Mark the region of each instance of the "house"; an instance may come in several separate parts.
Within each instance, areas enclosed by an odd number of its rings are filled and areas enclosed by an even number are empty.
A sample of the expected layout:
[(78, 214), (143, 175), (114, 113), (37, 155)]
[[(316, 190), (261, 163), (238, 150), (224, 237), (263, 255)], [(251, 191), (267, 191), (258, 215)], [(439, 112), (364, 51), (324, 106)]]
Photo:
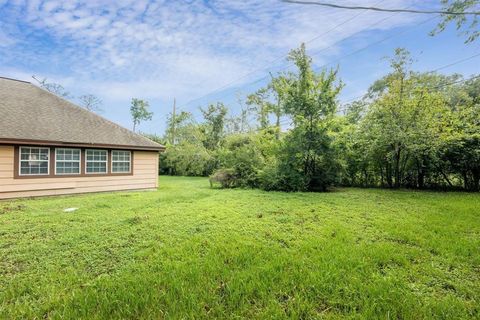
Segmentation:
[(163, 146), (67, 101), (28, 82), (0, 77), (0, 199), (106, 191), (148, 189), (158, 188), (158, 164), (159, 152), (165, 150)]

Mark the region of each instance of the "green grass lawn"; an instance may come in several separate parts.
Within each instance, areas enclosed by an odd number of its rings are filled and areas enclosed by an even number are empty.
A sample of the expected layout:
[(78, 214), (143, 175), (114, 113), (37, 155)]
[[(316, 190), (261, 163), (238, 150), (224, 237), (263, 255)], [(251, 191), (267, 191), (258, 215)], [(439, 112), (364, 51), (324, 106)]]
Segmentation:
[[(269, 193), (256, 190), (211, 190), (205, 178), (160, 177), (160, 190), (151, 192), (107, 193), (0, 202), (0, 318), (129, 319), (195, 318), (298, 319), (327, 318), (436, 319), (480, 318), (480, 194), (350, 189), (343, 189), (328, 193)], [(79, 207), (75, 213), (62, 212), (67, 207)]]

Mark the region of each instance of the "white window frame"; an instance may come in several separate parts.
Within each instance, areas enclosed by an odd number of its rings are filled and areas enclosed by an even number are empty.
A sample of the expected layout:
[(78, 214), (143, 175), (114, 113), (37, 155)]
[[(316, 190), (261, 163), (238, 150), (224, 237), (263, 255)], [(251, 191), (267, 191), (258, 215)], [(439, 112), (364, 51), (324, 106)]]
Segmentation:
[[(103, 174), (104, 175), (109, 173), (109, 154), (108, 150), (100, 149), (86, 149), (85, 152), (85, 174), (92, 175), (99, 175)], [(105, 162), (106, 166), (106, 171), (104, 172), (88, 172), (88, 168), (87, 164), (90, 162)], [(106, 154), (106, 160), (104, 161), (89, 161), (88, 158), (88, 151), (104, 151)]]
[[(129, 150), (111, 150), (111, 173), (114, 174), (128, 174), (132, 172), (132, 152)], [(123, 163), (128, 161), (114, 161), (114, 158), (113, 153), (117, 151), (120, 152), (128, 152), (129, 154), (129, 171), (113, 172), (114, 168), (113, 163)]]
[[(50, 153), (50, 149), (49, 147), (35, 146), (22, 146), (20, 147), (19, 148), (19, 152), (18, 156), (19, 164), (18, 172), (19, 176), (49, 176), (50, 174), (50, 159), (51, 161)], [(21, 166), (22, 162), (45, 162), (45, 160), (22, 160), (22, 149), (46, 149), (48, 150), (47, 169), (47, 173), (22, 174), (21, 171), (22, 167)]]
[[(78, 148), (55, 148), (55, 154), (54, 163), (55, 175), (80, 175), (82, 172), (82, 150)], [(60, 162), (69, 162), (73, 163), (74, 162), (78, 162), (79, 164), (79, 172), (77, 173), (58, 173), (57, 170), (57, 161)], [(60, 150), (58, 149), (65, 150), (76, 150), (80, 151), (80, 156), (79, 160), (62, 160), (58, 161), (57, 158), (57, 150)]]

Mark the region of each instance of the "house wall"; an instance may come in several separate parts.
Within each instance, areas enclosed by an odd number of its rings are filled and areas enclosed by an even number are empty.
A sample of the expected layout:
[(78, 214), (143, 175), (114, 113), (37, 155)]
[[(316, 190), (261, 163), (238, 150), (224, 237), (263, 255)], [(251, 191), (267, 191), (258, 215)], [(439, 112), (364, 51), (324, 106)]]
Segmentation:
[(14, 175), (15, 161), (15, 147), (8, 145), (0, 145), (0, 199), (67, 194), (94, 192), (127, 190), (148, 189), (153, 189), (158, 187), (158, 152), (154, 151), (132, 151), (133, 159), (133, 174), (118, 176), (113, 175), (109, 176), (77, 176), (61, 177), (61, 176), (41, 178), (30, 178), (15, 179)]

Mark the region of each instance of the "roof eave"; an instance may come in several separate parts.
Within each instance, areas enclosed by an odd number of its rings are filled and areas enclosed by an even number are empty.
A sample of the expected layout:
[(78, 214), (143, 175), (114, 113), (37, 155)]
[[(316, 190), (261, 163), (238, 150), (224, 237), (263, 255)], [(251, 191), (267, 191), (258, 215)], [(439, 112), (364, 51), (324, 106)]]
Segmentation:
[(113, 148), (130, 150), (149, 151), (163, 151), (167, 148), (163, 145), (153, 146), (125, 145), (108, 144), (90, 143), (67, 142), (59, 141), (34, 140), (23, 139), (0, 138), (0, 144), (7, 145), (36, 145), (55, 146), (61, 146), (91, 148)]

